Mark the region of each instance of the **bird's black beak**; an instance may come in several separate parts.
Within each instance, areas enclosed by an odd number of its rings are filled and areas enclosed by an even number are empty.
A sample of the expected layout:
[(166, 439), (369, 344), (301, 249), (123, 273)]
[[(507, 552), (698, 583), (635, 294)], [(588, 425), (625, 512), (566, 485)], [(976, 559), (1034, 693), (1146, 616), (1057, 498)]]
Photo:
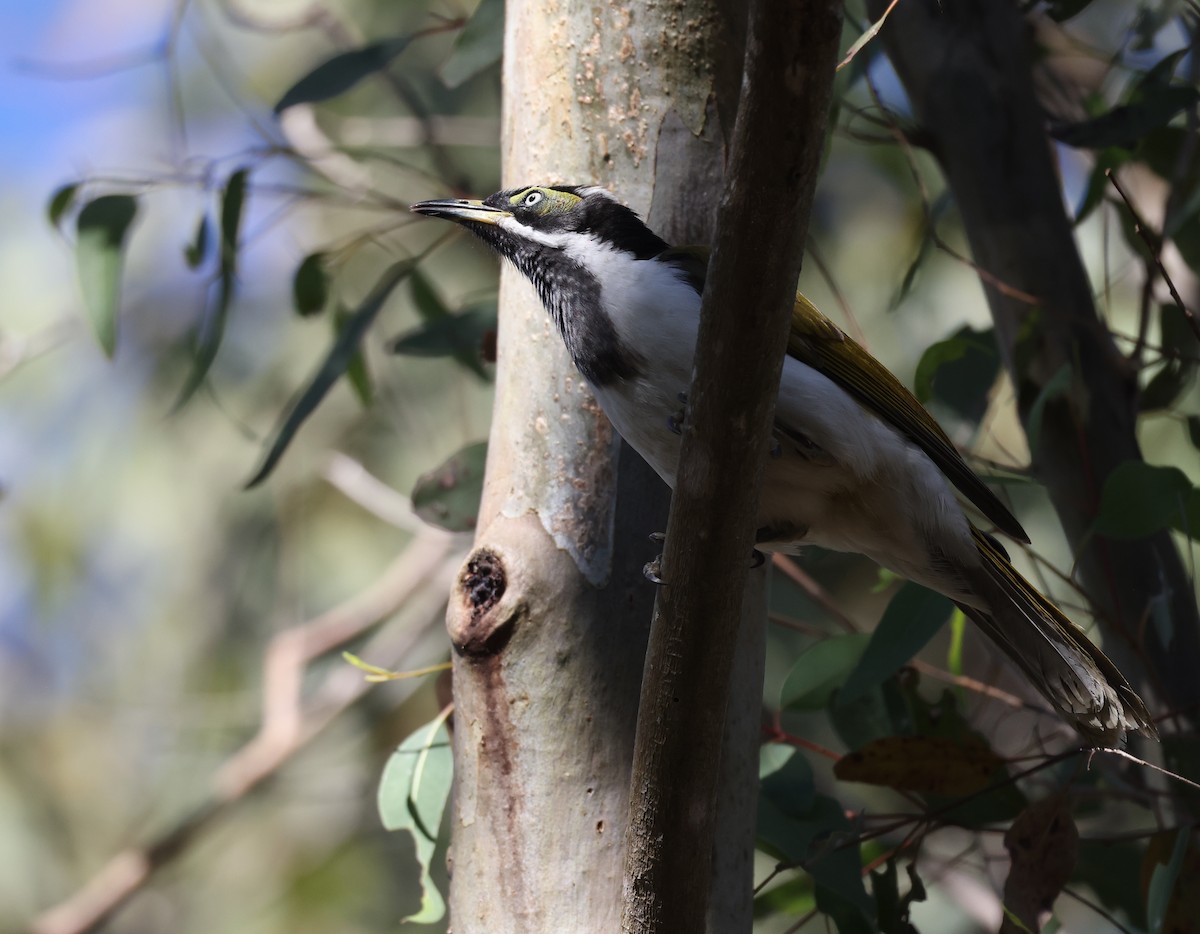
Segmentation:
[(422, 215), (446, 219), (461, 223), (478, 223), (496, 226), (502, 219), (513, 216), (510, 212), (486, 204), (482, 201), (462, 199), (445, 199), (420, 202), (409, 207), (411, 211)]

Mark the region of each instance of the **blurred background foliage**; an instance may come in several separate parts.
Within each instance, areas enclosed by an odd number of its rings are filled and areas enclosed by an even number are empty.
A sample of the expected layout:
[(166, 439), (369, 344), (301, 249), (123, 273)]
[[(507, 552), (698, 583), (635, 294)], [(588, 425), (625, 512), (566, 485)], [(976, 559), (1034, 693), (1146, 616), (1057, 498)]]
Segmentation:
[[(482, 248), (408, 216), (406, 204), (427, 197), (498, 189), (500, 2), (258, 2), (254, 0), (66, 0), (0, 10), (4, 189), (0, 265), (7, 288), (0, 319), (0, 717), (0, 929), (16, 929), (81, 886), (115, 853), (198, 817), (206, 826), (104, 929), (123, 932), (389, 931), (421, 898), (411, 839), (382, 831), (373, 797), (390, 752), (446, 704), (436, 676), (378, 685), (356, 701), (344, 677), (362, 680), (329, 646), (315, 654), (297, 689), (335, 713), (321, 734), (293, 743), (261, 788), (210, 818), (200, 809), (238, 784), (227, 763), (260, 730), (265, 660), (292, 631), (351, 601), (349, 647), (374, 664), (410, 670), (446, 659), (443, 598), (469, 533), (425, 533), (407, 498), (420, 476), (488, 434), (497, 265)], [(1038, 548), (1014, 559), (1086, 625), (1087, 610), (1068, 582), (1071, 556), (1042, 489), (1022, 473), (1029, 458), (978, 284), (958, 218), (930, 157), (897, 145), (880, 117), (879, 100), (904, 119), (908, 107), (888, 63), (869, 48), (842, 76), (837, 125), (820, 185), (802, 288), (924, 397), (1003, 489)], [(1196, 16), (1185, 4), (1100, 1), (1035, 9), (1040, 88), (1082, 139), (1058, 146), (1064, 189), (1102, 313), (1126, 352), (1138, 342), (1144, 296), (1142, 250), (1127, 212), (1094, 168), (1134, 159), (1155, 166), (1150, 149), (1107, 144), (1082, 122), (1150, 98), (1159, 134), (1195, 133), (1195, 94), (1168, 115), (1145, 75), (1192, 40)], [(765, 705), (783, 713), (778, 732), (845, 752), (861, 730), (829, 713), (828, 698), (787, 692), (796, 660), (853, 667), (828, 634), (876, 624), (898, 585), (861, 558), (814, 552), (801, 562), (829, 600), (776, 574)], [(1004, 755), (1034, 754), (1065, 733), (1051, 718), (1030, 716), (964, 685), (966, 676), (1023, 696), (1023, 689), (971, 633), (945, 626), (920, 656), (926, 685), (958, 679), (953, 695), (918, 697), (911, 673), (888, 679), (888, 695), (952, 720), (960, 709)], [(1150, 292), (1143, 384), (1157, 382), (1140, 430), (1147, 461), (1184, 470), (1184, 496), (1200, 478), (1200, 393), (1195, 384), (1196, 345), (1163, 290)], [(929, 897), (910, 906), (921, 931), (965, 931), (996, 922), (1005, 867), (1001, 835), (953, 827), (926, 840), (921, 863)], [(1197, 223), (1196, 175), (1177, 139), (1171, 169), (1145, 175), (1133, 198), (1158, 228), (1163, 187), (1174, 182), (1177, 233)], [(1120, 863), (1114, 851), (1082, 857), (1077, 884), (1135, 929), (1147, 924), (1131, 876), (1119, 893), (1106, 882)], [(791, 872), (763, 893), (761, 931), (786, 931), (815, 904), (809, 877)], [(834, 789), (843, 805), (895, 811), (896, 795), (837, 783), (829, 760), (815, 754), (784, 787)], [(469, 529), (470, 515), (435, 494), (479, 472), (475, 447), (423, 496), (423, 515)], [(1100, 810), (1108, 834), (1150, 835), (1161, 817), (1130, 804)], [(1163, 255), (1188, 302), (1196, 303), (1195, 263), (1185, 235)], [(1059, 899), (1060, 920), (1079, 930), (1117, 929), (1080, 902)], [(1196, 55), (1175, 55), (1158, 85), (1195, 88)], [(377, 586), (404, 600), (362, 610), (354, 600)], [(273, 445), (282, 457), (248, 490)], [(1119, 857), (1136, 867), (1146, 851), (1128, 846)], [(763, 771), (776, 775), (782, 760), (768, 748)], [(759, 880), (776, 864), (763, 855)]]

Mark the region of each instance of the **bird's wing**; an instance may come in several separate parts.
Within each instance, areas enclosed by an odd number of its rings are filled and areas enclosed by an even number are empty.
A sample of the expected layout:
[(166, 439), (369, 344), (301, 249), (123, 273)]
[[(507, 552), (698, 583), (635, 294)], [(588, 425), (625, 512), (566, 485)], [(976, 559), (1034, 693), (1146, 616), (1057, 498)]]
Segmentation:
[(863, 405), (923, 450), (958, 490), (1000, 530), (1021, 541), (1029, 542), (1028, 536), (1010, 511), (970, 468), (937, 422), (906, 387), (885, 367), (860, 345), (842, 331), (801, 294), (797, 292), (788, 347), (789, 354), (831, 379)]
[[(1018, 521), (990, 488), (969, 467), (940, 426), (916, 398), (891, 372), (818, 310), (806, 297), (797, 292), (788, 349), (789, 354), (829, 378), (866, 408), (923, 450), (956, 488), (1000, 530), (1018, 540), (1028, 542), (1029, 538)], [(702, 247), (684, 246), (666, 249), (657, 259), (675, 266), (681, 275), (698, 293), (702, 293), (706, 275), (708, 250)]]

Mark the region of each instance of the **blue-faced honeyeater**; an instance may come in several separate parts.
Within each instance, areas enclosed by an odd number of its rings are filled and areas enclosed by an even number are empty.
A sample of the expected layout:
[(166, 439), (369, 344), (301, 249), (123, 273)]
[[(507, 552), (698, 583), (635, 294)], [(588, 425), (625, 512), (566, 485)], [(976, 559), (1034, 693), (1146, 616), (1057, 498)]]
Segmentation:
[[(1154, 735), (1150, 714), (1114, 664), (1054, 605), (1017, 572), (995, 539), (972, 524), (954, 489), (1000, 532), (1027, 543), (1021, 524), (964, 461), (942, 428), (895, 376), (805, 299), (797, 294), (776, 406), (773, 446), (766, 464), (758, 522), (759, 548), (794, 553), (807, 544), (866, 555), (887, 568), (951, 598), (1024, 673), (1047, 700), (1093, 744), (1119, 743), (1128, 729)], [(680, 447), (677, 416), (691, 380), (707, 260), (702, 250), (672, 248), (608, 192), (598, 187), (542, 186), (501, 191), (483, 200), (447, 199), (413, 204), (415, 213), (452, 220), (478, 236), (531, 280), (574, 361), (617, 431), (672, 486)]]

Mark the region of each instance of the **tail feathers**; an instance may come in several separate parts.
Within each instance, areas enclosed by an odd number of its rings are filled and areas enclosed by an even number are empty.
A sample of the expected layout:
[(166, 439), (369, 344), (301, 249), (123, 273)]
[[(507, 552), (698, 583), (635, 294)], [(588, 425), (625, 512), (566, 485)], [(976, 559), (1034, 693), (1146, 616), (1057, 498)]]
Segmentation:
[(963, 611), (1015, 662), (1053, 706), (1069, 720), (1091, 744), (1102, 746), (1120, 745), (1128, 730), (1156, 737), (1156, 730), (1143, 702), (1126, 681), (1114, 664), (1055, 606), (1022, 577), (983, 532), (973, 529), (973, 534), (983, 565), (970, 575), (972, 588), (984, 600), (987, 610), (962, 605)]

